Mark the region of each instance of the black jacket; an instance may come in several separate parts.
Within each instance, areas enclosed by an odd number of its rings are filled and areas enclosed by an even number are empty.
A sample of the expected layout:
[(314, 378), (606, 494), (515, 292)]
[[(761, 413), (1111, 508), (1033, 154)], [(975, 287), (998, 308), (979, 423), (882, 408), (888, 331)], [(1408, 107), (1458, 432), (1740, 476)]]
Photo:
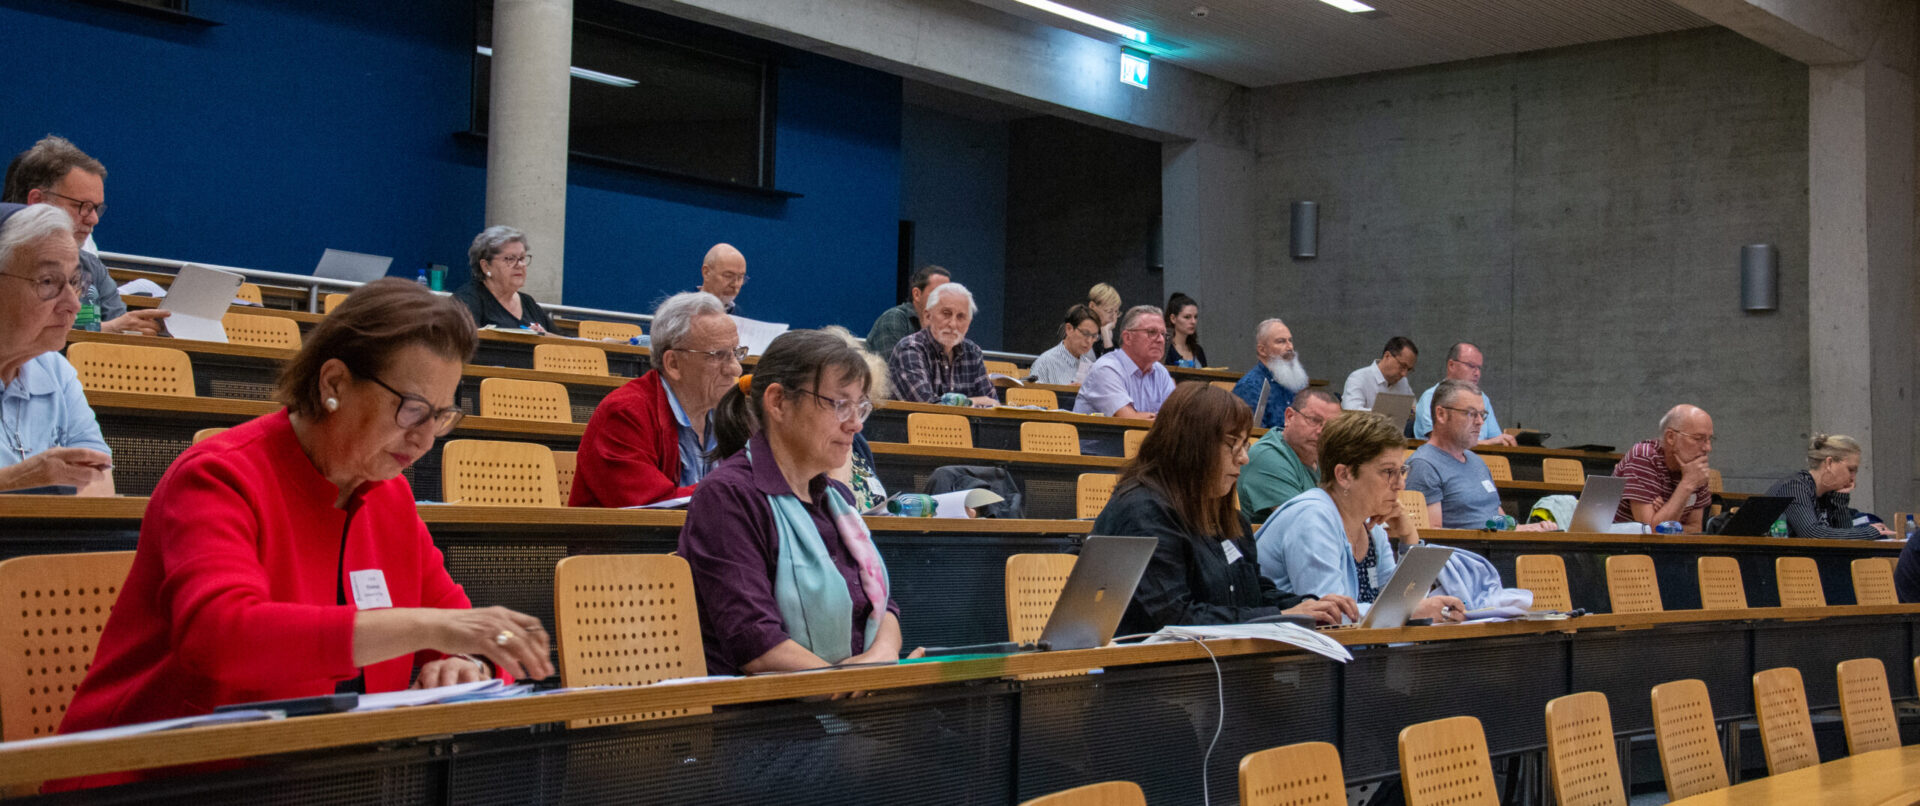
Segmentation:
[(1150, 487), (1132, 483), (1117, 489), (1094, 523), (1092, 534), (1155, 537), (1159, 543), (1119, 626), (1119, 635), (1149, 633), (1169, 625), (1233, 624), (1264, 616), (1276, 615), (1306, 599), (1281, 590), (1260, 573), (1251, 526), (1244, 513), (1240, 514), (1242, 535), (1232, 541), (1241, 556), (1230, 564), (1220, 537), (1195, 537), (1168, 500)]

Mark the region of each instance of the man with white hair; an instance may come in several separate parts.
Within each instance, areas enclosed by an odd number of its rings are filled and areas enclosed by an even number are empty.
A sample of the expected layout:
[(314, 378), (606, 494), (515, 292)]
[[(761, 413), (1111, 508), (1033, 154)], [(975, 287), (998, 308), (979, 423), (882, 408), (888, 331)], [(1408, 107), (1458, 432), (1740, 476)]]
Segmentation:
[(736, 299), (747, 279), (745, 257), (738, 249), (728, 243), (719, 243), (712, 246), (703, 259), (701, 266), (702, 284), (699, 290), (715, 296), (723, 305), (725, 314), (736, 314)]
[(703, 291), (678, 293), (664, 301), (653, 315), (651, 341), (654, 369), (614, 390), (595, 409), (580, 442), (575, 478), (568, 506), (629, 507), (689, 496), (715, 465), (711, 455), (717, 442), (713, 426), (713, 411), (720, 398), (739, 379), (747, 349), (739, 344), (737, 327), (718, 297)]
[(1075, 399), (1074, 412), (1132, 419), (1154, 419), (1160, 407), (1176, 386), (1162, 362), (1166, 350), (1168, 330), (1161, 309), (1150, 304), (1129, 308), (1118, 323), (1120, 347), (1096, 360), (1083, 381)]
[(1672, 408), (1660, 421), (1661, 437), (1634, 444), (1616, 465), (1613, 475), (1628, 479), (1614, 522), (1637, 522), (1651, 526), (1668, 521), (1679, 521), (1687, 533), (1702, 532), (1704, 510), (1711, 501), (1709, 459), (1715, 439), (1713, 419), (1705, 411), (1695, 405), (1681, 404)]
[(889, 355), (889, 377), (896, 400), (937, 404), (945, 394), (954, 393), (966, 395), (974, 407), (992, 407), (998, 403), (994, 388), (984, 366), (984, 351), (966, 336), (977, 310), (972, 293), (961, 283), (946, 282), (928, 291), (923, 328), (900, 340)]
[(79, 310), (79, 292), (90, 280), (81, 266), (69, 214), (51, 205), (0, 204), (0, 280), (0, 340), (0, 491), (37, 490), (112, 495), (111, 455), (72, 366), (59, 352)]
[(1273, 318), (1262, 321), (1257, 328), (1255, 347), (1258, 364), (1235, 384), (1233, 392), (1251, 407), (1258, 406), (1262, 389), (1271, 383), (1264, 412), (1256, 412), (1256, 426), (1262, 428), (1284, 427), (1285, 413), (1295, 395), (1308, 386), (1310, 380), (1297, 355), (1290, 330), (1281, 319)]

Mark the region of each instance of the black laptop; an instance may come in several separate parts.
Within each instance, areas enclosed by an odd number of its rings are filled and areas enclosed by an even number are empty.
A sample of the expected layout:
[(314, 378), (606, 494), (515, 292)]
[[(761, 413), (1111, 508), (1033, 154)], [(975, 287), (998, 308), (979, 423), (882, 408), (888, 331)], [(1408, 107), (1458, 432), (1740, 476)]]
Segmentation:
[(1772, 524), (1779, 518), (1792, 499), (1788, 497), (1755, 496), (1750, 498), (1724, 521), (1718, 534), (1729, 536), (1769, 536)]

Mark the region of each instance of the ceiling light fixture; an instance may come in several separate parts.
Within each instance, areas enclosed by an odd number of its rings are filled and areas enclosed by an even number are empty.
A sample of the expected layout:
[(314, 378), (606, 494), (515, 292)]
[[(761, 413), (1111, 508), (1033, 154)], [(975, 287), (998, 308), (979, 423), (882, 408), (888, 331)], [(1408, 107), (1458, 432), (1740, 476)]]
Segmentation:
[(1363, 13), (1377, 10), (1371, 6), (1367, 5), (1356, 0), (1319, 0), (1338, 9), (1352, 13)]
[(1016, 0), (1016, 2), (1112, 33), (1134, 42), (1145, 44), (1149, 42), (1149, 36), (1145, 31), (1048, 0)]
[[(573, 77), (621, 88), (631, 88), (637, 86), (638, 81), (601, 72), (578, 67), (570, 66), (569, 73)], [(476, 52), (483, 56), (492, 57), (492, 49), (487, 46), (476, 46)]]

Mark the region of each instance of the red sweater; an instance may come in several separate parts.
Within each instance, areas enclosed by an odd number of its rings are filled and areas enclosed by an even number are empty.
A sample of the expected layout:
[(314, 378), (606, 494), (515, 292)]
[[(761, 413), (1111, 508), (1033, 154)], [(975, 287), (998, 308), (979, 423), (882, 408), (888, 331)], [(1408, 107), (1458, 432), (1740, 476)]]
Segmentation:
[(580, 442), (575, 478), (568, 502), (568, 506), (613, 508), (642, 505), (693, 494), (694, 486), (678, 486), (681, 469), (677, 425), (666, 391), (657, 370), (652, 370), (615, 390), (596, 406)]
[[(344, 511), (333, 506), (339, 489), (318, 473), (297, 442), (285, 410), (250, 421), (188, 449), (171, 465), (154, 491), (142, 522), (136, 557), (99, 642), (97, 653), (62, 722), (62, 733), (210, 712), (217, 705), (328, 694), (363, 671), (353, 663), (353, 625), (357, 611), (348, 576), (357, 570), (380, 569), (393, 607), (467, 608), (471, 605), (461, 586), (453, 582), (416, 509), (409, 484), (403, 477), (362, 485)], [(424, 650), (364, 667), (368, 693), (406, 689), (415, 663), (441, 656)]]

